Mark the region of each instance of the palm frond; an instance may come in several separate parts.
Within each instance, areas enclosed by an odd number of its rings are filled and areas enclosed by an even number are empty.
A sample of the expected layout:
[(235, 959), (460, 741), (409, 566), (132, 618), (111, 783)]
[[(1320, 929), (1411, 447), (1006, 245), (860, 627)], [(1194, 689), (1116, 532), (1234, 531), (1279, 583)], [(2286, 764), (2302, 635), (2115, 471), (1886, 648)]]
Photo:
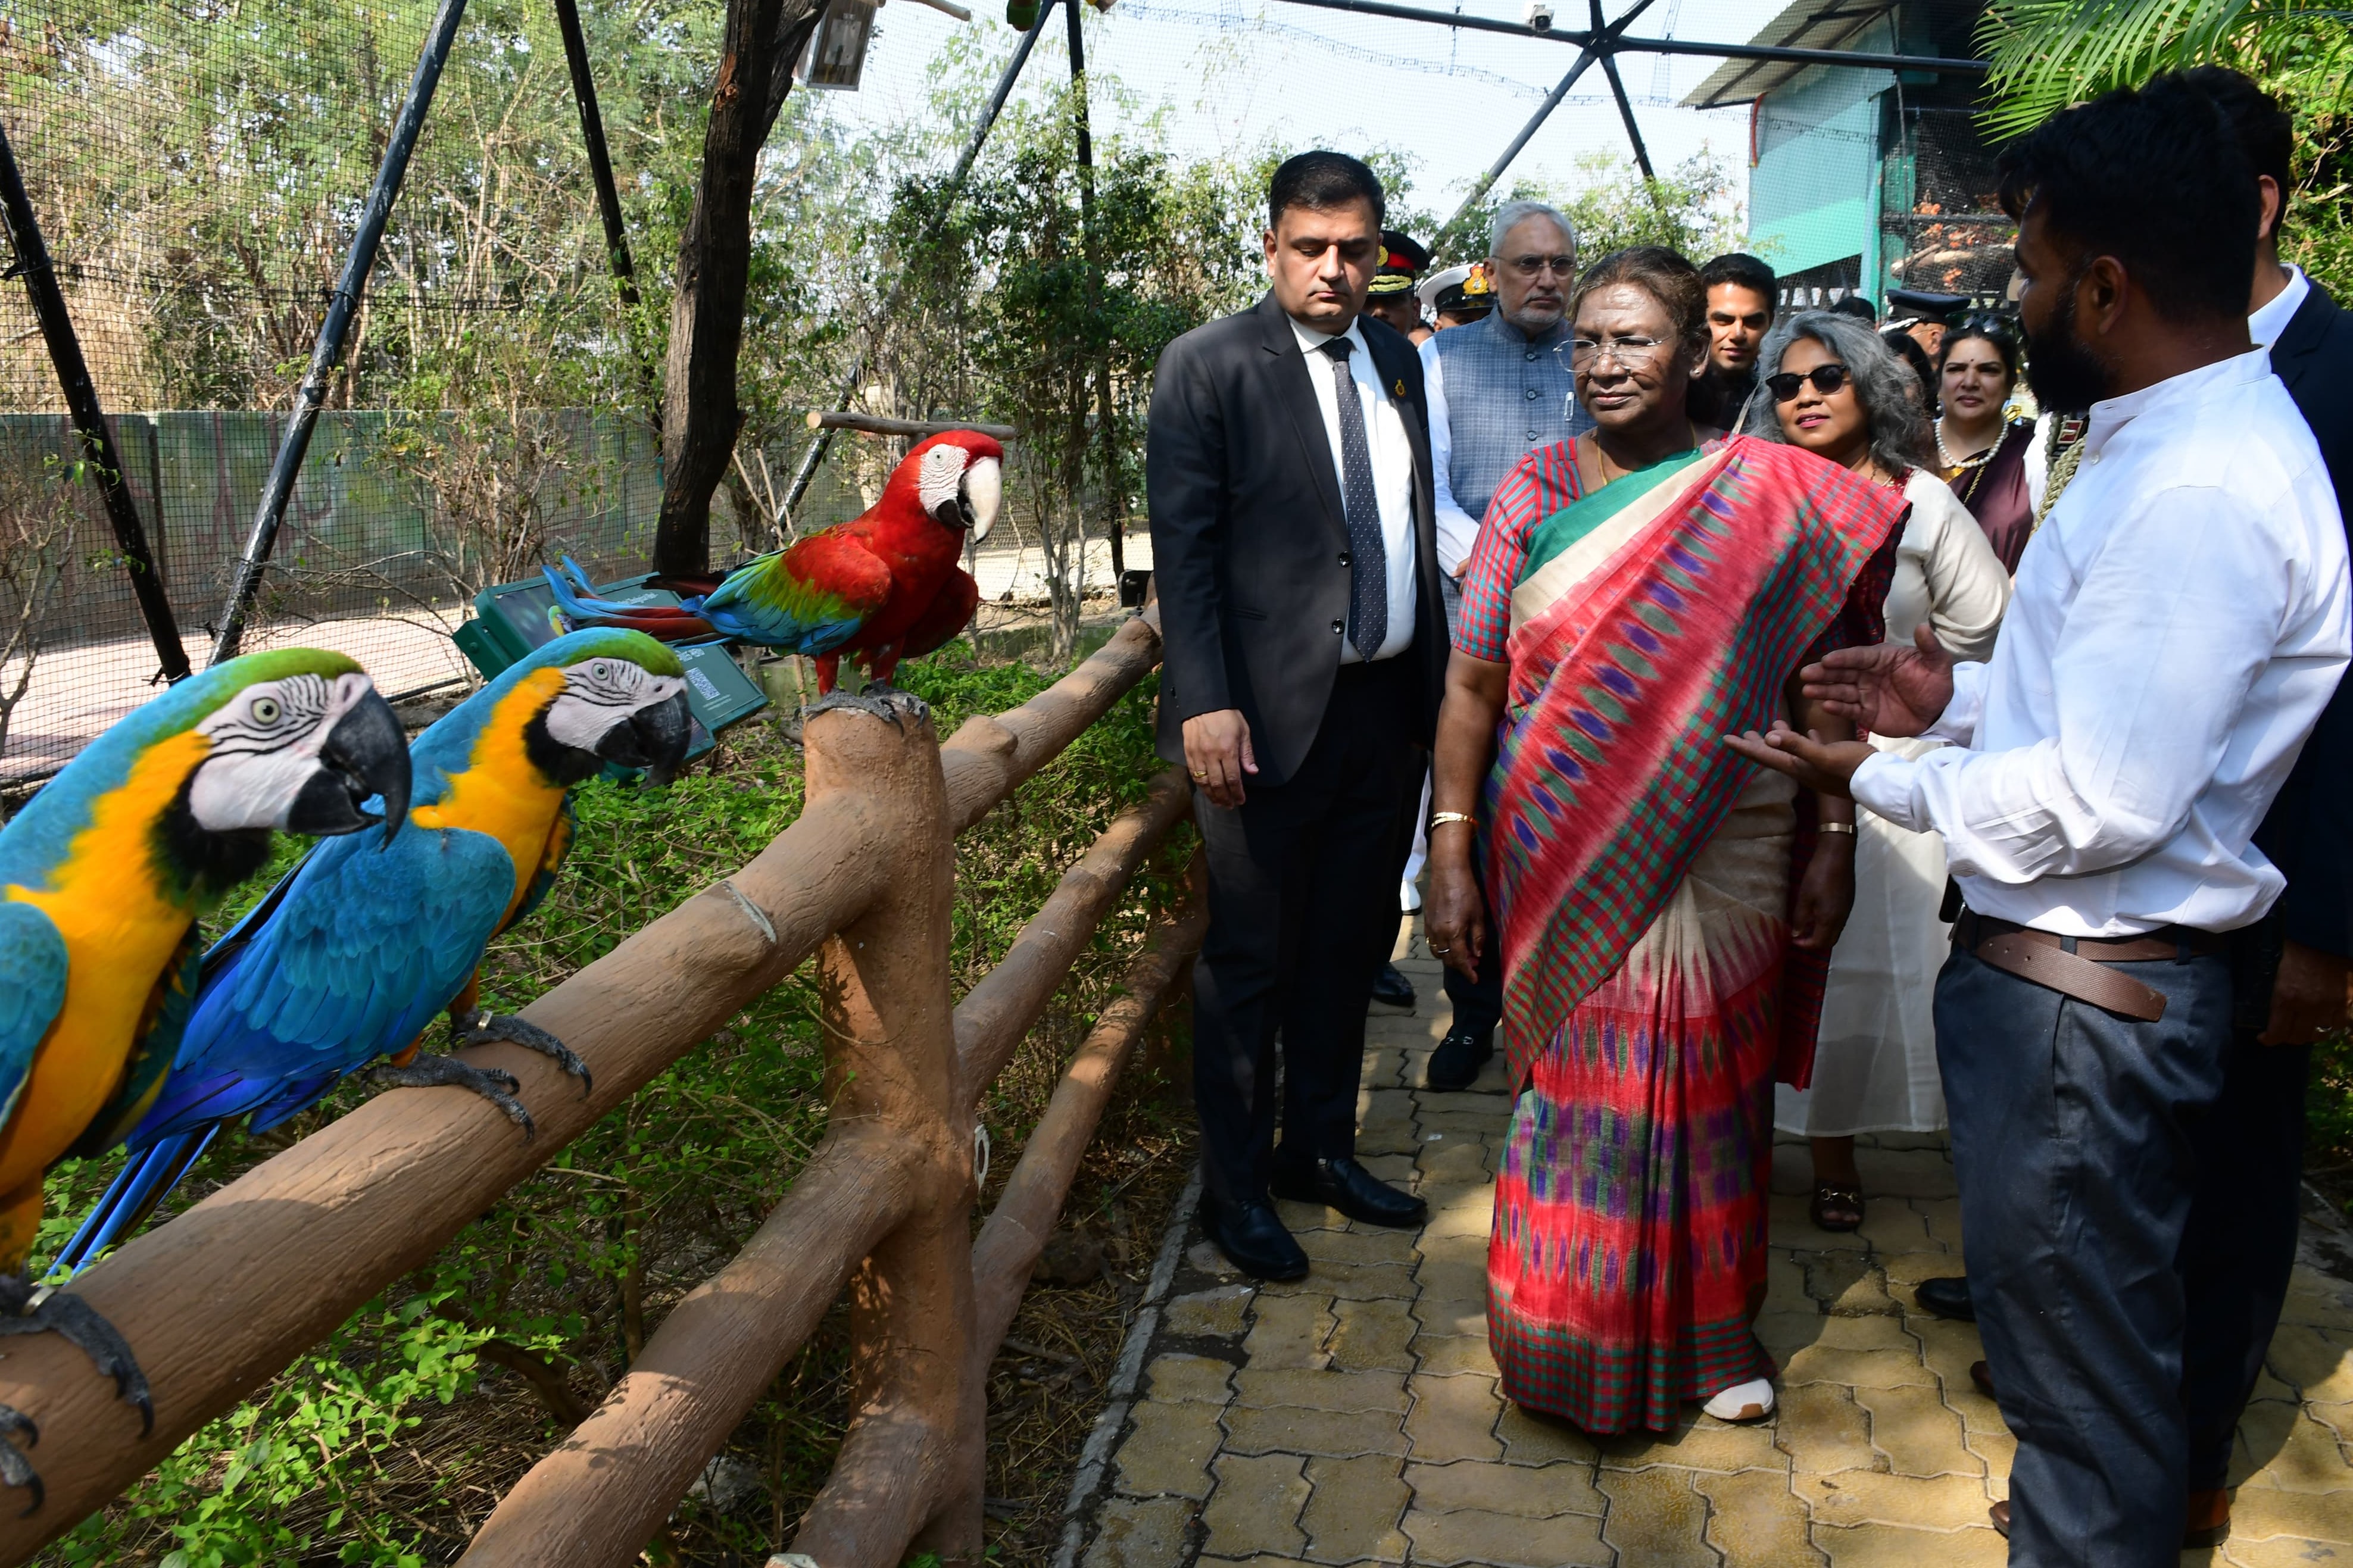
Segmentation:
[(1991, 63), (1981, 117), (1986, 132), (2000, 139), (2028, 130), (2055, 110), (2119, 86), (2136, 85), (2162, 71), (2207, 63), (2241, 63), (2255, 54), (2308, 37), (2344, 36), (2348, 11), (2311, 0), (1994, 0), (1979, 24), (1978, 45)]

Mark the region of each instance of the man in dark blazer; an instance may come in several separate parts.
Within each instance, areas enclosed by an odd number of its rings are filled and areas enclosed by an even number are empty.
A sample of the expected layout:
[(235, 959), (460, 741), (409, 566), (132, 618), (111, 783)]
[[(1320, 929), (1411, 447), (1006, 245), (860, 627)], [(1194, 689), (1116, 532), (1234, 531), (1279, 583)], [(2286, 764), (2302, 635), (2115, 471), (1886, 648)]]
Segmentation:
[[(1419, 1225), (1425, 1205), (1370, 1175), (1353, 1154), (1366, 1001), (1397, 932), (1397, 896), (1448, 655), (1436, 561), (1430, 464), (1420, 363), (1411, 342), (1362, 310), (1381, 249), (1384, 196), (1377, 179), (1357, 160), (1319, 151), (1290, 159), (1271, 178), (1265, 248), (1271, 289), (1257, 306), (1179, 337), (1159, 360), (1149, 420), (1146, 474), (1164, 646), (1158, 750), (1190, 771), (1208, 869), (1210, 925), (1195, 969), (1195, 1096), (1203, 1135), (1204, 1229), (1239, 1268), (1261, 1279), (1302, 1278), (1309, 1261), (1271, 1209), (1271, 1195), (1323, 1203), (1371, 1224)], [(1283, 1045), (1280, 1150), (1275, 1149), (1277, 1033)]]
[[(2306, 1091), (2313, 1040), (2347, 1019), (2348, 971), (2353, 965), (2353, 679), (2339, 685), (2253, 839), (2286, 879), (2284, 893), (2240, 954), (2236, 1028), (2222, 1097), (2200, 1144), (2200, 1178), (2180, 1255), (2187, 1309), (2183, 1394), (2191, 1436), (2189, 1534), (2196, 1542), (2219, 1537), (2229, 1521), (2228, 1475), (2236, 1425), (2259, 1375), (2288, 1289), (2299, 1231)], [(2353, 319), (2320, 286), (2278, 260), (2278, 228), (2291, 179), (2291, 117), (2242, 74), (2210, 67), (2188, 74), (2231, 118), (2263, 193), (2263, 224), (2250, 306), (2250, 329), (2315, 434), (2342, 513), (2353, 519)]]

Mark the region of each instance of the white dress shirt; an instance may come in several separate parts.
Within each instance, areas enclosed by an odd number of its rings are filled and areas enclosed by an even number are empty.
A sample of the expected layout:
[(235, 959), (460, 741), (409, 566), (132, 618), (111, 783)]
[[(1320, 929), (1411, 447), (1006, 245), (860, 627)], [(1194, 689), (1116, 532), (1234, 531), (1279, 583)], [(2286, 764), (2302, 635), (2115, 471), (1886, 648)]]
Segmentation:
[(2289, 279), (2280, 293), (2262, 307), (2250, 313), (2248, 322), (2251, 338), (2257, 347), (2267, 350), (2274, 345), (2310, 293), (2310, 283), (2299, 268), (2289, 265)]
[(1460, 579), (1476, 541), (1479, 521), (1470, 516), (1453, 496), (1451, 487), (1451, 444), (1450, 410), (1444, 389), (1442, 363), (1431, 338), (1418, 346), (1425, 381), (1425, 403), (1429, 416), (1435, 508), (1436, 553), (1440, 568), (1447, 576)]
[[(1404, 420), (1388, 389), (1382, 385), (1358, 324), (1353, 321), (1344, 334), (1354, 345), (1347, 361), (1361, 404), (1379, 513), (1387, 571), (1388, 635), (1372, 657), (1384, 659), (1404, 651), (1412, 642), (1417, 605), (1416, 551), (1412, 516), (1413, 456)], [(1341, 495), (1345, 497), (1346, 484), (1334, 363), (1323, 349), (1334, 335), (1315, 332), (1291, 319), (1321, 410)], [(1351, 637), (1343, 637), (1340, 663), (1359, 662), (1363, 658)]]
[(1957, 743), (1914, 760), (1878, 752), (1854, 773), (1854, 798), (1896, 825), (1942, 833), (1950, 867), (1973, 910), (2063, 935), (2110, 937), (2142, 933), (2170, 923), (2222, 932), (2262, 918), (2284, 880), (2250, 840), (2353, 653), (2345, 531), (2317, 444), (2260, 349), (2094, 405), (2080, 468), (2021, 560), (2014, 595), (1990, 662), (1956, 667), (1954, 700), (1929, 733)]

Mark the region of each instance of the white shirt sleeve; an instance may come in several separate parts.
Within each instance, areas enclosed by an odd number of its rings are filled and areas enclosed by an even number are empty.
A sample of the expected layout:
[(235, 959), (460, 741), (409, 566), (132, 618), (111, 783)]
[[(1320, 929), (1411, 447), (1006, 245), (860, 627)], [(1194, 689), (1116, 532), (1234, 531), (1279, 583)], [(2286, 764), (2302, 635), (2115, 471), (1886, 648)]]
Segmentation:
[[(2086, 571), (2051, 661), (2056, 732), (2028, 745), (1995, 752), (1948, 747), (1909, 761), (1883, 752), (1856, 772), (1857, 799), (1898, 825), (1940, 831), (1955, 872), (2012, 885), (2117, 868), (2159, 848), (2177, 833), (2215, 773), (2254, 682), (2272, 658), (2293, 587), (2277, 552), (2244, 545), (2265, 530), (2242, 500), (2210, 487), (2170, 486), (2147, 498)], [(1964, 707), (1962, 672), (1969, 671), (1973, 710), (1982, 707), (1983, 666), (1957, 668), (1955, 708)], [(1948, 713), (1975, 731), (1974, 712)]]
[(1981, 660), (1989, 658), (2010, 595), (2010, 580), (1979, 526), (1948, 489), (1940, 483), (1928, 492), (1926, 504), (1937, 509), (1935, 531), (1924, 563), (1929, 595), (1929, 624), (1943, 647), (1962, 659)]
[(1451, 491), (1451, 416), (1444, 389), (1441, 362), (1435, 351), (1434, 339), (1419, 344), (1419, 353), (1424, 370), (1426, 404), (1429, 415), (1433, 489), (1435, 507), (1436, 552), (1441, 571), (1451, 578), (1460, 578), (1477, 539), (1478, 521), (1468, 516)]

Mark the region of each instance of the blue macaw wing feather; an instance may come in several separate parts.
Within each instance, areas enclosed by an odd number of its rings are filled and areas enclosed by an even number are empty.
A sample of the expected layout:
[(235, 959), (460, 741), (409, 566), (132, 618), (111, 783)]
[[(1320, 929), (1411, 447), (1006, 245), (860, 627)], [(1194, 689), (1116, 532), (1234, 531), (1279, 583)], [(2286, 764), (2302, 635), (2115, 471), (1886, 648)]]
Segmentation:
[(26, 1082), (38, 1045), (64, 1006), (69, 963), (69, 950), (62, 935), (47, 914), (33, 905), (0, 900), (0, 1126), (5, 1124)]
[(413, 1042), (471, 975), (514, 890), (514, 868), (495, 838), (464, 829), (425, 829), (411, 824), (382, 849), (365, 834), (329, 841), (309, 858), (269, 920), (205, 982), (170, 1078), (129, 1142), (135, 1150), (191, 1126), (280, 1102), (290, 1085), (302, 1085), (309, 1103), (343, 1075)]

